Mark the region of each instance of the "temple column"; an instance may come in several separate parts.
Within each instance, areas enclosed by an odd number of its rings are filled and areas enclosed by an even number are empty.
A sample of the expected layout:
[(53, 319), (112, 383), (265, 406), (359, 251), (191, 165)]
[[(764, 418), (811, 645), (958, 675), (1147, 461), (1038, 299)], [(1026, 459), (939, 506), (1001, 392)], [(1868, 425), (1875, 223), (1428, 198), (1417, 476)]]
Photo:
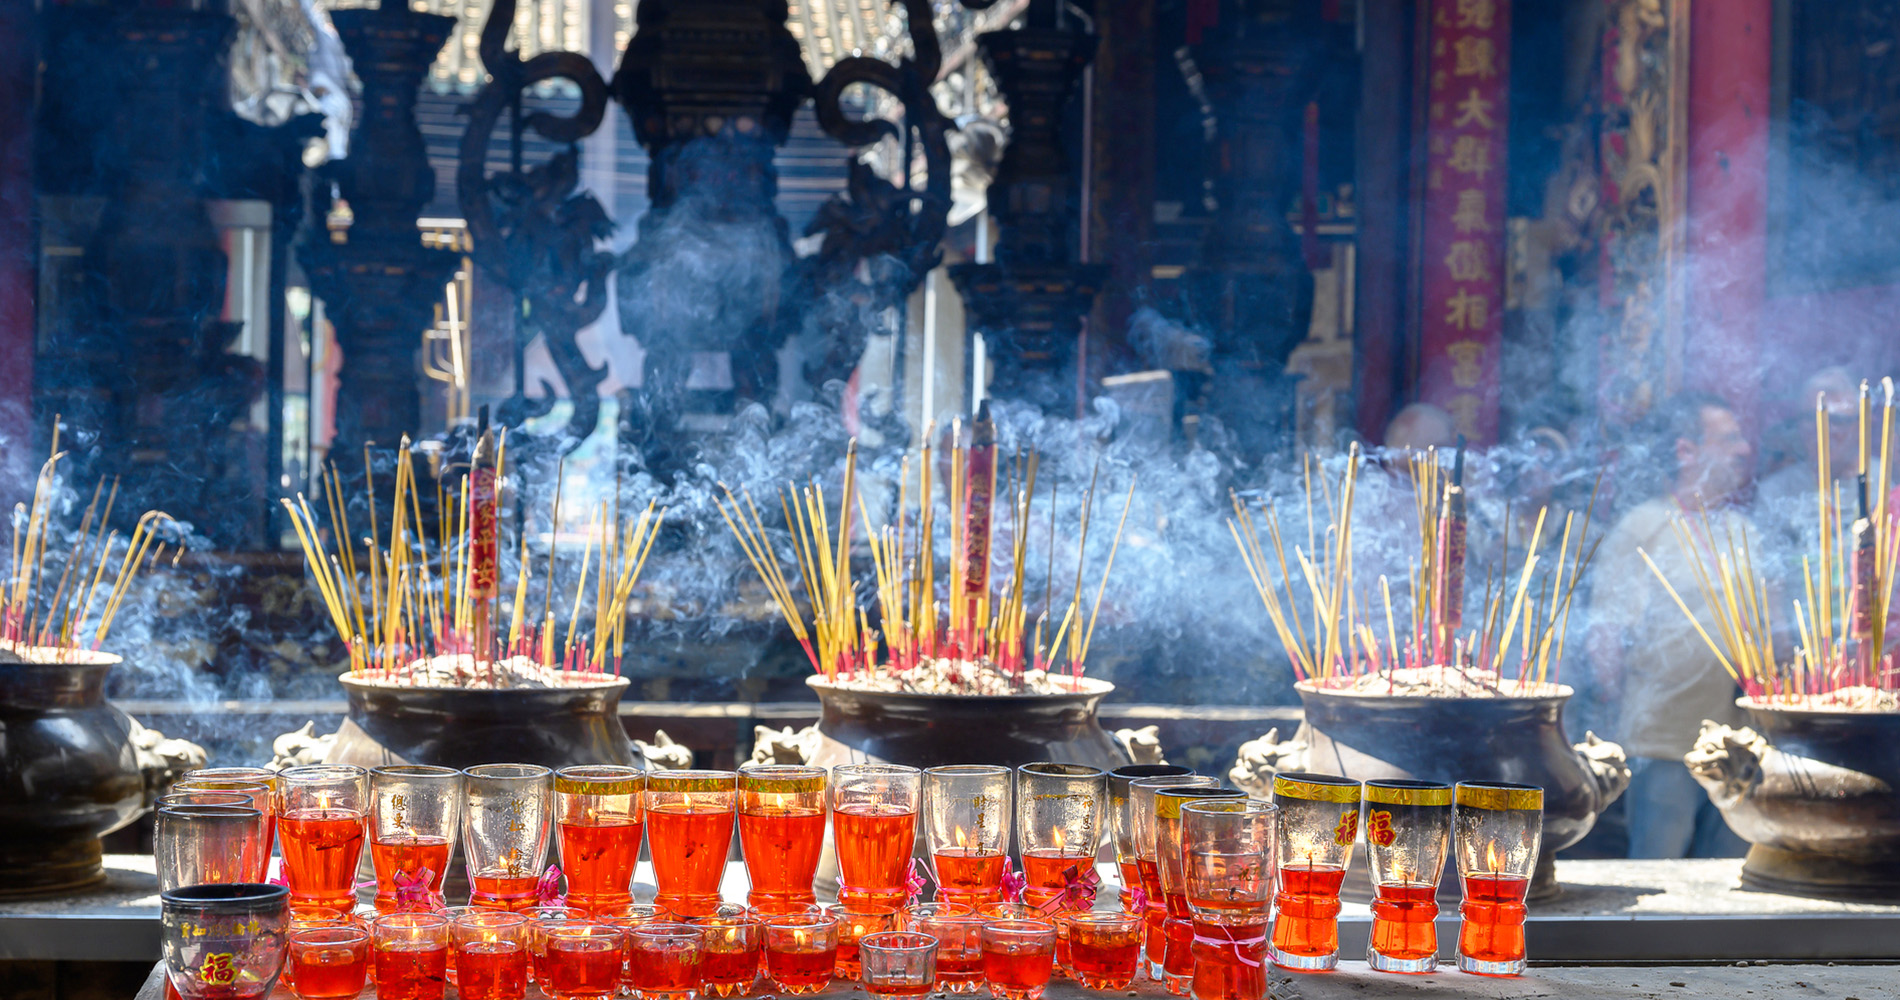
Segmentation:
[(0, 340), (0, 449), (7, 457), (23, 454), (31, 432), (31, 403), (36, 324), (37, 241), (34, 223), (34, 199), (32, 179), (33, 117), (37, 35), (31, 3), (0, 4), (0, 134), (9, 137), (0, 147), (0, 250)]

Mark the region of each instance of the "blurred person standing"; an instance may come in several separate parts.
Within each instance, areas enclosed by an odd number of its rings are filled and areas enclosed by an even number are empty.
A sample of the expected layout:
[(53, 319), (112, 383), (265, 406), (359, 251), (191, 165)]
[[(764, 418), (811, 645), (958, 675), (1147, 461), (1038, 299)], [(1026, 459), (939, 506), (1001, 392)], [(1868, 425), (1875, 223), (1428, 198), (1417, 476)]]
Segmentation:
[(1665, 403), (1655, 417), (1656, 456), (1673, 464), (1668, 491), (1627, 511), (1605, 539), (1593, 565), (1586, 646), (1596, 681), (1611, 704), (1621, 704), (1616, 738), (1629, 754), (1633, 779), (1625, 795), (1631, 858), (1739, 857), (1744, 848), (1682, 762), (1705, 718), (1740, 725), (1739, 688), (1645, 563), (1645, 551), (1711, 634), (1716, 628), (1712, 611), (1700, 605), (1693, 561), (1711, 554), (1687, 552), (1675, 524), (1679, 518), (1692, 544), (1706, 549), (1728, 532), (1751, 530), (1741, 508), (1752, 480), (1753, 450), (1732, 407), (1715, 396), (1684, 394)]

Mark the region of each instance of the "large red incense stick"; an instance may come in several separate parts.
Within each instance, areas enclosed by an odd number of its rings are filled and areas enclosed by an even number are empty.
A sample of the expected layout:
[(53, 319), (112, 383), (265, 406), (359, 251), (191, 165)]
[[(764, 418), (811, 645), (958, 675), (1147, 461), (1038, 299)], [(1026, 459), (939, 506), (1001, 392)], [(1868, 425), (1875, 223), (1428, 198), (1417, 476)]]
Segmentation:
[(469, 546), (469, 594), (473, 609), (473, 632), (474, 654), (479, 663), (491, 654), (491, 607), (498, 594), (499, 578), (497, 534), (497, 467), (495, 438), (488, 424), (488, 409), (484, 405), (479, 412), (479, 435), (473, 458), (470, 477)]
[(964, 596), (967, 610), (964, 621), (973, 634), (968, 637), (973, 646), (981, 637), (980, 605), (989, 592), (991, 530), (995, 485), (996, 455), (995, 426), (990, 416), (988, 400), (980, 403), (972, 428), (972, 444), (967, 475), (969, 498), (965, 513), (965, 553)]
[(1437, 579), (1435, 583), (1436, 617), (1435, 656), (1438, 664), (1447, 664), (1453, 638), (1461, 627), (1467, 551), (1467, 524), (1466, 501), (1462, 483), (1466, 440), (1461, 435), (1458, 440), (1452, 478), (1445, 488), (1437, 533), (1438, 550), (1435, 557)]

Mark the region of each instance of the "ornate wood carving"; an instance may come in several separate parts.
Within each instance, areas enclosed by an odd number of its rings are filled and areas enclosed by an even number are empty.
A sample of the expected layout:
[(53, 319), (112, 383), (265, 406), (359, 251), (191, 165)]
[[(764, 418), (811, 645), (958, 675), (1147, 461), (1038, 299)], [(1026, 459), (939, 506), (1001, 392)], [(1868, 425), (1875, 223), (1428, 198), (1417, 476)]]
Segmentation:
[(1686, 180), (1688, 57), (1690, 0), (1613, 0), (1604, 38), (1603, 123), (1601, 132), (1603, 177), (1600, 229), (1606, 264), (1601, 278), (1611, 319), (1602, 347), (1598, 400), (1609, 419), (1625, 424), (1640, 418), (1681, 384), (1683, 303), (1682, 274)]

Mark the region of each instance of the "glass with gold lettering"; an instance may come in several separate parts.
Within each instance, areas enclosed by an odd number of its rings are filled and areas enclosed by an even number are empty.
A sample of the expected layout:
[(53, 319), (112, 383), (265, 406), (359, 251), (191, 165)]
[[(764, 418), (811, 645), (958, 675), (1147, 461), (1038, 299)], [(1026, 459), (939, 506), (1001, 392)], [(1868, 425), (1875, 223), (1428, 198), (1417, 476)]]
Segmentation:
[(552, 774), (550, 768), (529, 764), (484, 764), (462, 771), (466, 797), (463, 834), (472, 905), (525, 913), (537, 906), (536, 884), (543, 870), (548, 846), (553, 807)]
[(1453, 785), (1446, 783), (1393, 779), (1367, 780), (1364, 789), (1364, 835), (1374, 885), (1373, 922), (1367, 957), (1368, 966), (1380, 972), (1427, 973), (1436, 970), (1438, 946), (1435, 923), (1438, 912), (1436, 896), (1450, 836), (1452, 816)]
[(1527, 892), (1541, 844), (1543, 793), (1540, 787), (1507, 783), (1469, 781), (1456, 784), (1453, 826), (1454, 848), (1463, 890), (1458, 956), (1459, 970), (1480, 975), (1511, 976), (1521, 974), (1526, 967), (1525, 924)]
[(1341, 908), (1339, 894), (1358, 832), (1362, 787), (1358, 780), (1312, 773), (1288, 772), (1274, 776), (1273, 800), (1280, 810), (1278, 821), (1278, 895), (1270, 953), (1275, 964), (1298, 971), (1321, 971), (1336, 968), (1338, 957), (1338, 918)]
[(370, 850), (377, 884), (376, 909), (386, 913), (398, 908), (399, 890), (426, 894), (442, 903), (442, 885), (459, 831), (463, 776), (454, 768), (419, 765), (390, 765), (370, 769)]
[(278, 978), (285, 960), (289, 914), (289, 889), (255, 882), (174, 887), (161, 893), (162, 947), (167, 979), (183, 1000), (250, 1000), (267, 996)]

